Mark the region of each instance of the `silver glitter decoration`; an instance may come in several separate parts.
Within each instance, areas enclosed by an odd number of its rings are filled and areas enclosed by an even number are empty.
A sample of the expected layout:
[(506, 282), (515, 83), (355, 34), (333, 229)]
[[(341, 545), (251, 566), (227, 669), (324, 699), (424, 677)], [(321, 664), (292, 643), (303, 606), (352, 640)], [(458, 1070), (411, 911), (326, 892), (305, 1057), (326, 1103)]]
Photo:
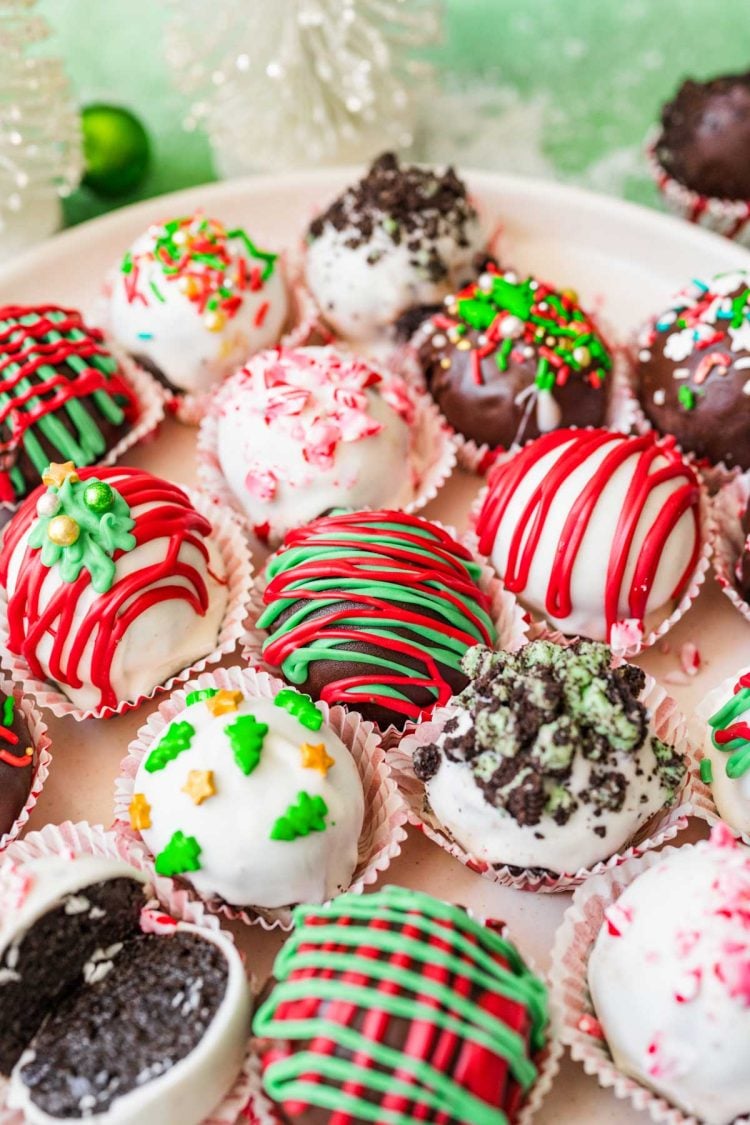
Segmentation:
[(166, 31), (166, 58), (176, 86), (193, 101), (186, 128), (204, 128), (211, 141), (218, 173), (228, 177), (262, 169), (275, 170), (313, 165), (361, 161), (386, 148), (406, 149), (413, 143), (417, 103), (430, 87), (431, 67), (413, 57), (415, 50), (439, 39), (440, 7), (437, 0), (247, 0), (218, 0), (209, 6), (202, 0), (169, 0), (172, 13)]
[(0, 0), (0, 43), (2, 47), (2, 69), (0, 73), (0, 257), (6, 258), (29, 244), (39, 241), (58, 228), (60, 219), (59, 197), (73, 189), (78, 183), (82, 169), (80, 116), (61, 61), (40, 51), (39, 47), (50, 35), (49, 24), (34, 11), (37, 0)]

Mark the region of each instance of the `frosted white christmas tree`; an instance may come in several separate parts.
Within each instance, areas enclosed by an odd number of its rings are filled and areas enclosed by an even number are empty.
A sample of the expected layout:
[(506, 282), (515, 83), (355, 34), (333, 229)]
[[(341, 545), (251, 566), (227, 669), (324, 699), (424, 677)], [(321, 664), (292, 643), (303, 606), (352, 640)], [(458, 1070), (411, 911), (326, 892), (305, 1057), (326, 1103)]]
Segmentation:
[(9, 257), (27, 245), (41, 240), (56, 230), (60, 222), (60, 196), (77, 185), (82, 165), (80, 129), (80, 119), (62, 63), (39, 49), (50, 34), (49, 25), (33, 10), (37, 0), (0, 0), (0, 43), (2, 47), (0, 77), (0, 260)]
[(219, 0), (208, 7), (203, 0), (170, 0), (173, 13), (167, 29), (166, 54), (178, 88), (194, 100), (187, 127), (204, 126), (211, 141), (219, 175), (230, 176), (260, 169), (276, 169), (361, 160), (386, 147), (407, 148), (413, 140), (417, 91), (423, 96), (431, 68), (414, 57), (414, 51), (437, 39), (440, 24), (437, 0), (261, 0)]

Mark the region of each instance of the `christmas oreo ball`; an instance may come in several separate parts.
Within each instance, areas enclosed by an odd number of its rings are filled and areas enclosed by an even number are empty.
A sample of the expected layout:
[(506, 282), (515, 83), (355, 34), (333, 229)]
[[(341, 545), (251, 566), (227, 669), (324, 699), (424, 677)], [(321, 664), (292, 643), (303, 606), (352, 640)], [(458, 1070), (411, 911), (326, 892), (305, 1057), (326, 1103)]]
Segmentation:
[(397, 320), (415, 308), (437, 304), (473, 273), (472, 261), (484, 246), (476, 212), (468, 197), (466, 187), (451, 167), (442, 173), (412, 165), (400, 165), (397, 156), (387, 152), (375, 160), (362, 180), (346, 189), (308, 228), (305, 261), (305, 280), (324, 318), (337, 335), (349, 340), (368, 341), (387, 334)]
[[(655, 1095), (639, 1090), (630, 1094), (639, 1109), (651, 1108), (654, 1120), (699, 1121), (708, 1125), (728, 1125), (750, 1113), (750, 1078), (745, 1047), (750, 1036), (748, 928), (747, 904), (750, 899), (750, 850), (736, 842), (724, 825), (718, 824), (707, 841), (672, 849), (633, 878), (606, 909), (588, 961), (588, 986), (595, 1013), (621, 1081), (626, 1074)], [(656, 1094), (687, 1115), (683, 1117), (657, 1101)]]
[(578, 640), (568, 647), (541, 640), (528, 643), (516, 653), (495, 652), (479, 646), (467, 651), (461, 663), (470, 683), (440, 714), (441, 731), (434, 741), (414, 748), (413, 771), (423, 783), (429, 808), (445, 830), (468, 853), (483, 863), (571, 875), (621, 851), (655, 815), (672, 803), (687, 771), (682, 756), (651, 733), (649, 712), (640, 699), (647, 681), (641, 669), (624, 663), (613, 669), (611, 650), (601, 643)]
[(459, 662), (466, 649), (477, 643), (494, 645), (496, 637), (489, 596), (480, 585), (481, 569), (468, 550), (442, 528), (416, 516), (388, 510), (339, 514), (322, 518), (287, 535), (280, 551), (268, 561), (263, 599), (265, 606), (256, 626), (268, 634), (263, 646), (263, 659), (293, 685), (330, 704), (343, 704), (384, 728), (391, 724), (400, 727), (447, 700), (467, 683)]
[(490, 474), (487, 491), (477, 522), (481, 552), (489, 556), (508, 590), (562, 632), (614, 643), (619, 630), (627, 629), (640, 639), (668, 617), (695, 577), (702, 547), (699, 479), (678, 451), (673, 438), (659, 438), (653, 431), (641, 436), (629, 436), (605, 430), (560, 430), (542, 436), (497, 463)]
[(287, 290), (277, 254), (259, 248), (242, 228), (231, 228), (198, 212), (152, 226), (129, 248), (112, 280), (108, 301), (108, 321), (114, 338), (171, 391), (198, 394), (207, 392), (255, 353), (278, 342), (290, 310)]
[(464, 910), (419, 892), (392, 886), (365, 896), (345, 895), (323, 907), (301, 906), (294, 911), (295, 929), (276, 958), (273, 980), (254, 1017), (253, 1031), (259, 1038), (265, 1090), (276, 1103), (285, 1123), (321, 1125), (335, 1120), (360, 1125), (369, 1122), (413, 1122), (500, 1123), (514, 1121), (536, 1083), (548, 1033), (546, 986), (527, 967), (514, 945), (497, 931), (474, 920)]
[(268, 351), (259, 354), (225, 384), (215, 402), (215, 435), (212, 452), (235, 500), (258, 535), (276, 544), (287, 531), (334, 508), (405, 507), (414, 500), (422, 466), (415, 439), (416, 399), (400, 378), (384, 374), (361, 359), (344, 355), (332, 348), (311, 347)]
[(738, 270), (717, 275), (707, 282), (695, 281), (675, 296), (667, 308), (644, 327), (639, 336), (634, 369), (635, 390), (646, 418), (659, 432), (673, 434), (682, 449), (714, 464), (750, 469), (750, 271)]
[(0, 1008), (4, 1014), (0, 1034), (0, 1074), (9, 1079), (3, 1104), (23, 1113), (23, 1121), (40, 1125), (85, 1119), (113, 1125), (140, 1125), (145, 1122), (178, 1122), (197, 1125), (220, 1103), (240, 1071), (250, 1029), (250, 993), (241, 958), (231, 940), (220, 932), (177, 922), (147, 906), (152, 896), (141, 872), (111, 858), (52, 854), (26, 863), (8, 862), (0, 870)]
[(0, 308), (0, 502), (18, 502), (37, 486), (39, 476), (51, 460), (73, 460), (82, 467), (100, 462), (130, 431), (140, 412), (136, 395), (116, 359), (107, 348), (102, 332), (85, 324), (79, 312), (52, 305), (6, 306)]
[(225, 565), (212, 534), (212, 526), (180, 488), (143, 471), (126, 467), (76, 470), (72, 462), (50, 465), (43, 477), (43, 486), (29, 497), (6, 527), (0, 551), (0, 584), (7, 595), (7, 649), (27, 662), (31, 677), (57, 687), (80, 709), (116, 709), (122, 701), (139, 701), (163, 681), (214, 649), (227, 602)]
[(710, 786), (715, 804), (720, 816), (738, 832), (750, 836), (750, 667), (742, 670), (724, 684), (724, 690), (711, 694), (715, 704), (711, 714), (707, 716), (703, 759), (700, 767), (702, 780)]
[(203, 688), (188, 694), (184, 708), (143, 758), (135, 775), (129, 820), (154, 856), (157, 874), (185, 877), (205, 899), (219, 899), (231, 906), (274, 909), (302, 902), (321, 902), (349, 888), (358, 860), (358, 845), (364, 818), (363, 788), (353, 756), (308, 696), (284, 687), (272, 700), (229, 689)]
[(431, 316), (418, 331), (414, 341), (429, 390), (445, 417), (458, 433), (480, 445), (507, 448), (560, 427), (602, 426), (606, 420), (611, 386), (612, 354), (591, 317), (581, 309), (572, 290), (559, 291), (532, 277), (522, 279), (489, 263), (483, 275), (445, 301), (445, 308)]
[(30, 793), (34, 774), (34, 742), (22, 710), (14, 696), (0, 691), (0, 840), (10, 831), (25, 805)]

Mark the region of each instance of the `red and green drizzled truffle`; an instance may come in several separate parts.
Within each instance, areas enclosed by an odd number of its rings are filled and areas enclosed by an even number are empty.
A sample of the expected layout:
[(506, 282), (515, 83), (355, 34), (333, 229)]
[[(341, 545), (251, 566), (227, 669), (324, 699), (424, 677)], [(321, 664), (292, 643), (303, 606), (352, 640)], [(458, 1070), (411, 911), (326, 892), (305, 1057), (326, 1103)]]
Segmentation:
[(256, 1013), (253, 1031), (261, 1040), (264, 1089), (279, 1105), (284, 1121), (302, 1125), (358, 1125), (369, 1122), (409, 1125), (414, 1121), (498, 1125), (513, 1120), (538, 1075), (539, 1057), (546, 1043), (547, 1003), (544, 984), (528, 969), (515, 947), (496, 928), (479, 924), (462, 909), (421, 893), (392, 886), (366, 896), (346, 895), (322, 907), (299, 906), (294, 913), (295, 929), (276, 959), (273, 986)]
[(459, 664), (465, 650), (477, 643), (493, 646), (496, 638), (489, 597), (480, 584), (481, 569), (469, 552), (447, 532), (429, 521), (394, 511), (348, 513), (324, 517), (288, 534), (282, 547), (267, 565), (268, 584), (263, 595), (266, 606), (256, 625), (269, 634), (263, 646), (264, 661), (281, 671), (286, 680), (330, 704), (343, 703), (382, 726), (403, 724), (447, 700), (468, 682)]
[(85, 324), (79, 312), (51, 305), (29, 306), (6, 306), (0, 309), (0, 501), (11, 502), (20, 500), (37, 485), (38, 477), (51, 460), (72, 460), (82, 467), (99, 462), (129, 431), (139, 412), (135, 394), (114, 357), (106, 347), (102, 332)]
[(708, 716), (704, 749), (705, 756), (700, 763), (701, 778), (711, 789), (719, 813), (725, 821), (739, 831), (750, 835), (750, 668), (745, 668), (733, 676), (710, 696), (715, 710)]
[(561, 426), (600, 426), (606, 421), (613, 359), (592, 318), (579, 307), (575, 292), (556, 289), (532, 277), (523, 278), (488, 263), (484, 274), (446, 301), (444, 310), (434, 314), (418, 331), (415, 342), (428, 387), (445, 416), (458, 432), (479, 444), (507, 447)]

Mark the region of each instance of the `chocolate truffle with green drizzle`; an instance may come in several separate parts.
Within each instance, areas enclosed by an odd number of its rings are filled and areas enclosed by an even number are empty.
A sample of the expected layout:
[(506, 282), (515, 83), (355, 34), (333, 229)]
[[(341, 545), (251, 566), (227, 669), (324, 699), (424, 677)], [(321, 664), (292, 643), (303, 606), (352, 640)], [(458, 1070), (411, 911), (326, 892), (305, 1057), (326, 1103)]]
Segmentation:
[(369, 1122), (409, 1125), (415, 1121), (481, 1125), (500, 1125), (513, 1120), (538, 1075), (538, 1060), (545, 1043), (548, 1018), (545, 986), (525, 965), (515, 947), (493, 927), (481, 925), (462, 910), (422, 893), (391, 886), (368, 896), (345, 895), (322, 907), (299, 906), (294, 912), (295, 930), (275, 960), (275, 982), (255, 1016), (253, 1032), (264, 1040), (261, 1048), (265, 1089), (283, 1111), (284, 1121), (302, 1125), (358, 1125)]
[(469, 552), (441, 528), (421, 518), (394, 511), (348, 513), (324, 517), (288, 534), (281, 549), (268, 564), (269, 581), (263, 595), (266, 607), (256, 624), (270, 634), (263, 647), (264, 658), (290, 682), (330, 704), (345, 704), (382, 727), (399, 725), (446, 701), (468, 682), (459, 665), (464, 651), (476, 643), (494, 645), (497, 634), (490, 614), (490, 598), (479, 586), (480, 568)]
[(556, 289), (531, 277), (521, 280), (513, 271), (501, 271), (490, 262), (481, 277), (446, 301), (446, 310), (433, 315), (416, 333), (415, 342), (430, 392), (447, 419), (459, 433), (481, 445), (506, 448), (562, 426), (600, 426), (605, 424), (611, 383), (612, 357), (592, 319), (579, 306), (574, 292)]

